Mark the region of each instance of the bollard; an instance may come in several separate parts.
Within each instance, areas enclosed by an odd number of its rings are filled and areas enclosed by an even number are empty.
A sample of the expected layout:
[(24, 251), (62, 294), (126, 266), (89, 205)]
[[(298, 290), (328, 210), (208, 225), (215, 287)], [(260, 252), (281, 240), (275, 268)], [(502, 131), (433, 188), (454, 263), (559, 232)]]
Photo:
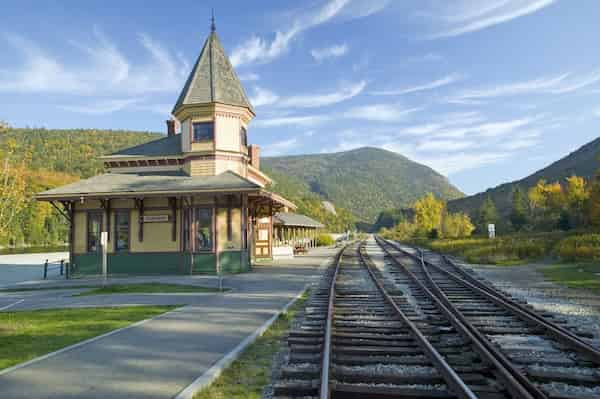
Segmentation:
[(43, 279), (46, 279), (47, 277), (48, 260), (46, 260), (44, 264), (44, 268)]
[(60, 263), (60, 273), (61, 277), (63, 275), (64, 261), (65, 260), (61, 260)]
[(65, 278), (68, 280), (70, 276), (70, 263), (67, 261), (65, 264)]

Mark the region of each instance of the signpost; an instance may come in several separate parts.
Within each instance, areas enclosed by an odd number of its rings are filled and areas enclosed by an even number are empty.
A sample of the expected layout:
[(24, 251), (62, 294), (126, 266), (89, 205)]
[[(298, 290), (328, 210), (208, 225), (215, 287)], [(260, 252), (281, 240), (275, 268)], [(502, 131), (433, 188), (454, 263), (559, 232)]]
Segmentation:
[(488, 224), (488, 232), (490, 240), (495, 238), (495, 224)]
[(103, 286), (106, 286), (107, 282), (107, 250), (108, 238), (108, 234), (106, 231), (102, 231), (104, 232), (101, 232), (100, 240), (102, 255), (102, 268), (103, 282)]

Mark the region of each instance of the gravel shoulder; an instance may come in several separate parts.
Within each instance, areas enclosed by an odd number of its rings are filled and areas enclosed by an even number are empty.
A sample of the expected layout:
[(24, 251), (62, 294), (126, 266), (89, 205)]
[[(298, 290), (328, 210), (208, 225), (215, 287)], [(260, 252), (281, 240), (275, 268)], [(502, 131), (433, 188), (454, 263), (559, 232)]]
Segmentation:
[(461, 260), (451, 257), (458, 264), (473, 271), (478, 275), (491, 282), (498, 288), (518, 298), (525, 300), (536, 309), (550, 312), (567, 319), (570, 325), (577, 325), (583, 330), (593, 333), (595, 337), (592, 341), (596, 346), (600, 346), (600, 296), (588, 290), (565, 287), (546, 279), (541, 270), (552, 266), (556, 263), (536, 263), (513, 266), (501, 266), (469, 264)]

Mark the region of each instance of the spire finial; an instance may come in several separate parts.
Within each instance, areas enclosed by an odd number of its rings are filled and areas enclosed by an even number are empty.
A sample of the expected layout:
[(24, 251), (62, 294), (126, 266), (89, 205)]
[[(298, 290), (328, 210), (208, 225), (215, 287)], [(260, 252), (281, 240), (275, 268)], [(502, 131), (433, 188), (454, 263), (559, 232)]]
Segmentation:
[(211, 25), (211, 32), (215, 32), (216, 30), (215, 20), (214, 13), (214, 8), (212, 8)]

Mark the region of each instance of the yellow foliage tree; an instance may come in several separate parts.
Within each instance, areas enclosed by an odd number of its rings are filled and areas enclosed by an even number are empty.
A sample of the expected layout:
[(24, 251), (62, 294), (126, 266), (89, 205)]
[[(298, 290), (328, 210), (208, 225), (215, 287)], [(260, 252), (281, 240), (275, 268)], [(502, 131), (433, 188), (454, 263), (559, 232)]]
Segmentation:
[(426, 234), (435, 230), (439, 231), (441, 228), (442, 219), (445, 208), (445, 203), (441, 200), (436, 199), (432, 193), (428, 193), (428, 194), (416, 201), (414, 205), (415, 217), (415, 224), (417, 229), (421, 232)]

